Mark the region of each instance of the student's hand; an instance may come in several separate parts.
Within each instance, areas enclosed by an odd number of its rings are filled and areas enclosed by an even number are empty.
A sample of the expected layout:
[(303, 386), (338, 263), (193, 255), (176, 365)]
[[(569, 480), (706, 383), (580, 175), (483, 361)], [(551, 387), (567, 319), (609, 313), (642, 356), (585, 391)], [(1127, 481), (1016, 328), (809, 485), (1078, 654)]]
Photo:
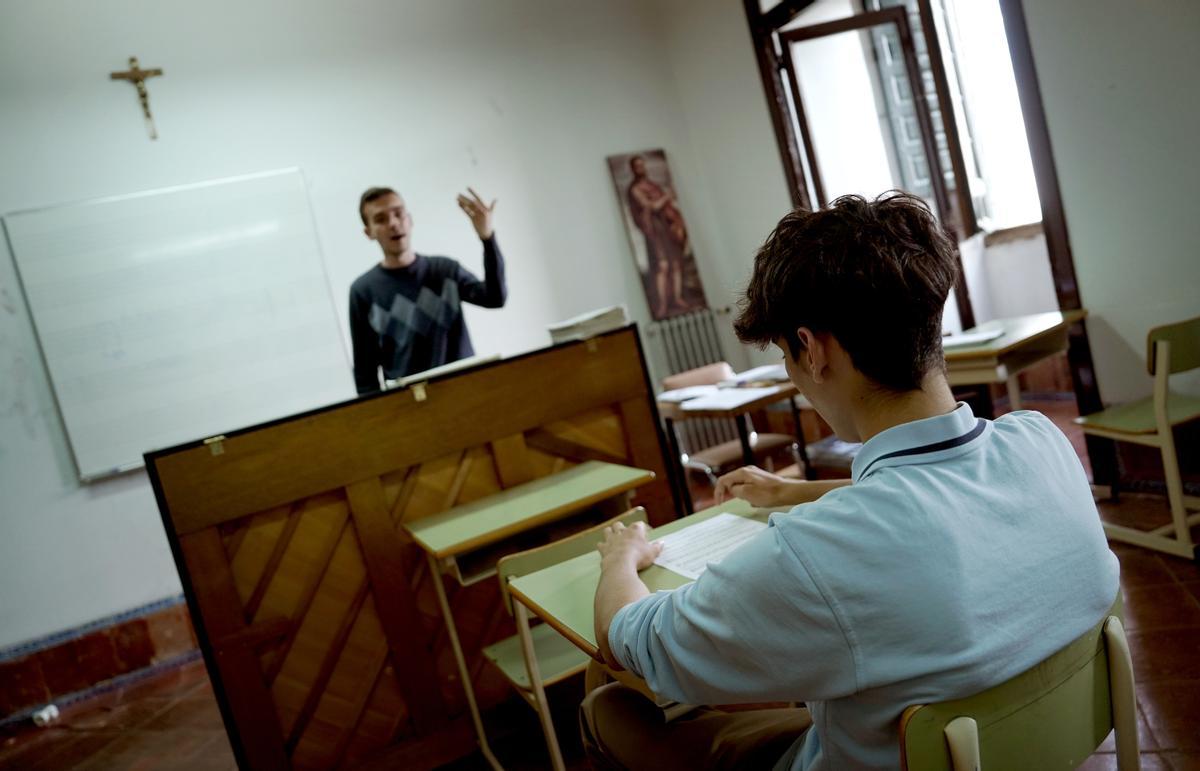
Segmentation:
[(457, 197), (458, 205), (468, 216), (481, 240), (486, 240), (494, 235), (493, 214), (497, 201), (494, 198), (490, 205), (485, 203), (482, 198), (472, 189), (468, 187), (469, 197), (460, 193)]
[(646, 538), (647, 527), (644, 522), (635, 522), (630, 528), (619, 522), (604, 528), (604, 540), (597, 545), (601, 555), (602, 569), (632, 567), (636, 572), (649, 567), (662, 551), (663, 546), (661, 542), (649, 543)]
[(745, 466), (721, 476), (716, 483), (715, 494), (717, 503), (721, 503), (732, 497), (741, 498), (756, 507), (768, 507), (787, 503), (787, 490), (795, 484), (796, 480), (790, 480), (768, 472), (756, 466)]

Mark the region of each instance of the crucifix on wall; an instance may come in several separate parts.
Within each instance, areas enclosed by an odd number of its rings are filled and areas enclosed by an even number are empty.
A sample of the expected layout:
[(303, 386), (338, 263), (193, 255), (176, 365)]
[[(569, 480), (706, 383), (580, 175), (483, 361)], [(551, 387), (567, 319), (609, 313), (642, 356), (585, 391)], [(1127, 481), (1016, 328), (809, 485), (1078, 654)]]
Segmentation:
[(148, 78), (163, 75), (163, 71), (160, 67), (146, 70), (140, 69), (137, 57), (129, 57), (130, 70), (110, 73), (110, 80), (125, 80), (134, 84), (142, 108), (147, 129), (152, 140), (156, 140), (158, 136), (148, 102), (148, 93), (145, 82)]

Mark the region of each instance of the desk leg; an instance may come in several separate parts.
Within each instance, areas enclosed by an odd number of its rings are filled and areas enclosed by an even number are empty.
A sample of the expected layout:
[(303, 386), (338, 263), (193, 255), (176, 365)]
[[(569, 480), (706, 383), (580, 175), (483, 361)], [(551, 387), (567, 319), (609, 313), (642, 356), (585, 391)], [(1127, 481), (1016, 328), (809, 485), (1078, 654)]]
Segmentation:
[(1020, 387), (1018, 374), (1014, 373), (1007, 378), (1006, 383), (1007, 393), (1009, 400), (1010, 411), (1016, 411), (1022, 409)]
[(795, 428), (795, 432), (800, 459), (804, 465), (804, 476), (806, 480), (811, 480), (815, 479), (815, 471), (811, 465), (807, 454), (806, 441), (801, 420), (801, 416), (794, 397), (788, 399), (788, 403), (791, 410)]
[(527, 673), (534, 698), (538, 715), (546, 741), (554, 771), (565, 771), (565, 766), (557, 740), (556, 734), (544, 688), (529, 624), (529, 613), (525, 606), (514, 598), (513, 607), (515, 620)]
[(676, 489), (678, 490), (679, 502), (683, 509), (683, 517), (694, 513), (694, 505), (692, 501), (688, 484), (688, 471), (682, 464), (682, 455), (679, 445), (674, 420), (664, 417), (664, 425), (668, 446), (669, 460), (672, 465), (668, 470), (671, 478), (677, 480)]
[(744, 466), (754, 465), (755, 460), (750, 439), (750, 434), (748, 426), (748, 418), (745, 414), (736, 416), (735, 421), (742, 449)]
[(430, 573), (445, 623), (469, 709), (476, 732), (481, 752), (491, 767), (497, 771), (504, 770), (493, 754), (488, 744), (473, 690), (470, 673), (467, 667), (452, 614), (445, 591), (440, 567), (436, 559), (432, 554), (426, 553)]

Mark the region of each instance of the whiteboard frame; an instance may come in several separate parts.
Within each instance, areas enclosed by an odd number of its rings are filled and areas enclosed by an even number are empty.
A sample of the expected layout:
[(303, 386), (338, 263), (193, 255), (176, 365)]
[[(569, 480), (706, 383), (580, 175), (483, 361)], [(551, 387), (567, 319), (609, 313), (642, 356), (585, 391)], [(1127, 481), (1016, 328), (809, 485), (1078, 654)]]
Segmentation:
[[(17, 281), (17, 287), (22, 299), (62, 430), (80, 483), (88, 484), (132, 472), (145, 467), (144, 453), (139, 458), (97, 473), (84, 473), (74, 446), (56, 385), (25, 285), (9, 226), (10, 218), (74, 207), (100, 205), (207, 188), (297, 173), (302, 182), (308, 219), (314, 238), (314, 244), (330, 305), (336, 320), (337, 306), (309, 189), (309, 181), (302, 168), (294, 166), (191, 183), (185, 183), (130, 193), (79, 199), (10, 211), (0, 215), (0, 225)], [(352, 371), (350, 356), (345, 344), (344, 336), (339, 328), (337, 337), (344, 362), (348, 372)], [(146, 452), (154, 451), (160, 448), (146, 448)], [(276, 416), (280, 419), (288, 416)]]

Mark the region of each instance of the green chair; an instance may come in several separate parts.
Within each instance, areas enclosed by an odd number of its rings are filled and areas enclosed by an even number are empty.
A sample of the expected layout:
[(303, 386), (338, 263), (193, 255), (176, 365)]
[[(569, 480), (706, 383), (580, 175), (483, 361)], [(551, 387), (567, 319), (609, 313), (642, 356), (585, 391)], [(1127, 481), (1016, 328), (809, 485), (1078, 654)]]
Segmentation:
[(1139, 401), (1112, 407), (1077, 419), (1085, 434), (1155, 447), (1161, 451), (1172, 523), (1147, 531), (1104, 522), (1105, 533), (1112, 539), (1191, 559), (1197, 556), (1189, 528), (1200, 521), (1200, 513), (1188, 515), (1188, 510), (1200, 510), (1200, 498), (1184, 495), (1173, 435), (1173, 427), (1200, 418), (1200, 398), (1169, 392), (1169, 375), (1200, 368), (1200, 316), (1190, 320), (1153, 329), (1148, 334), (1147, 369), (1154, 376), (1153, 396)]
[(973, 771), (1074, 769), (1087, 759), (1115, 727), (1117, 764), (1122, 771), (1139, 768), (1133, 671), (1129, 651), (1120, 618), (1121, 602), (1119, 594), (1111, 612), (1099, 624), (1058, 652), (1022, 674), (974, 696), (949, 702), (908, 707), (901, 717), (900, 734), (902, 769), (914, 771)]
[(565, 769), (545, 694), (544, 688), (584, 671), (591, 658), (547, 624), (530, 625), (530, 613), (522, 603), (513, 601), (508, 589), (509, 581), (594, 550), (601, 539), (601, 530), (619, 521), (628, 526), (636, 522), (647, 522), (643, 507), (637, 507), (599, 525), (548, 545), (505, 556), (499, 561), (497, 568), (503, 601), (514, 617), (518, 634), (483, 649), (484, 656), (491, 661), (539, 716), (553, 767), (557, 771)]

